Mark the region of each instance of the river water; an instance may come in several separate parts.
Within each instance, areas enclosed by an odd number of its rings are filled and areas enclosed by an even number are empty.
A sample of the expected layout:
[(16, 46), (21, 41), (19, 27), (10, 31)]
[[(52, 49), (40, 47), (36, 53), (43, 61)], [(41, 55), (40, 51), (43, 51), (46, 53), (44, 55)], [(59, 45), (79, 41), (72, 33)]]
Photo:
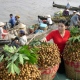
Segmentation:
[[(38, 23), (38, 21), (37, 16), (40, 15), (46, 15), (50, 14), (52, 17), (54, 13), (55, 12), (60, 10), (57, 8), (53, 8), (52, 6), (53, 0), (0, 0), (0, 21), (7, 22), (9, 21), (9, 14), (11, 14), (11, 13), (15, 15), (13, 16), (18, 15), (20, 15), (21, 19), (20, 17), (21, 22), (27, 24), (25, 25), (29, 26), (33, 24)], [(80, 0), (54, 0), (55, 3), (59, 4), (63, 4), (66, 5), (69, 1), (71, 5), (72, 6), (79, 6), (80, 4)]]

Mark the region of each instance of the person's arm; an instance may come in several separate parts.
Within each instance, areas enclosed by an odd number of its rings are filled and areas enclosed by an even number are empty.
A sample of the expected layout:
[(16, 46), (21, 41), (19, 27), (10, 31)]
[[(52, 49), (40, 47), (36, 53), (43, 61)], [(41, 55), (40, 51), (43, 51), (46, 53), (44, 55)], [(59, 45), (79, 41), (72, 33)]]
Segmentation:
[(77, 17), (77, 21), (80, 22), (78, 15)]
[(50, 32), (46, 37), (46, 40), (49, 41), (54, 37), (54, 31)]
[(54, 31), (53, 31), (49, 33), (46, 37), (41, 40), (42, 42), (46, 42), (51, 40), (54, 36), (53, 33), (54, 35)]

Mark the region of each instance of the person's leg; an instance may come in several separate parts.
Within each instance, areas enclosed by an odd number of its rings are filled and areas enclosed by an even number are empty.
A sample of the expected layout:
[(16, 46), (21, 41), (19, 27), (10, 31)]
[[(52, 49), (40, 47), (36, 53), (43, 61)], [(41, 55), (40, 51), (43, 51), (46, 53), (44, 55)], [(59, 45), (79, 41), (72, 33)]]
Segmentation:
[(61, 58), (61, 62), (58, 70), (59, 73), (65, 73), (65, 69), (64, 62), (63, 58)]

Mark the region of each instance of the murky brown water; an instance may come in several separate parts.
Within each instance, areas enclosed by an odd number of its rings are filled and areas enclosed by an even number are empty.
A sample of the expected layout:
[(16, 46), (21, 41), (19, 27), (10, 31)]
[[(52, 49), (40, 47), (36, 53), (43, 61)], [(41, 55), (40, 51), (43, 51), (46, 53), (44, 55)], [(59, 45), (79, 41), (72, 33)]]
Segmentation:
[[(9, 14), (12, 13), (15, 15), (17, 14), (20, 15), (21, 19), (20, 19), (22, 23), (24, 23), (28, 26), (33, 25), (31, 24), (37, 23), (37, 16), (40, 15), (49, 15), (47, 14), (53, 15), (54, 13), (55, 12), (59, 10), (60, 9), (54, 8), (52, 6), (53, 0), (4, 0), (0, 0), (0, 21), (7, 22), (8, 22), (9, 18)], [(70, 5), (78, 6), (80, 2), (80, 0), (54, 0), (56, 2), (54, 3), (63, 4), (67, 4), (65, 3), (69, 2), (72, 4)]]

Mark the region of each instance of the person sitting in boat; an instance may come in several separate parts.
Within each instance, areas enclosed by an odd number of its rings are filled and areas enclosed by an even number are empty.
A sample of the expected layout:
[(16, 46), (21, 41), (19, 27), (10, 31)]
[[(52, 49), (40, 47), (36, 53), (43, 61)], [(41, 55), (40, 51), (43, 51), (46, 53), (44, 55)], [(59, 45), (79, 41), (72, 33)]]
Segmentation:
[(21, 30), (20, 29), (19, 36), (20, 37), (15, 37), (11, 44), (11, 46), (13, 46), (17, 47), (22, 46), (27, 44), (27, 37), (25, 33), (25, 31)]
[(39, 16), (38, 14), (38, 19), (39, 23), (42, 23), (46, 21), (47, 19), (47, 17), (45, 16)]
[(10, 18), (9, 23), (11, 24), (11, 28), (13, 28), (15, 25), (15, 18), (12, 13), (11, 15), (10, 13)]
[(42, 23), (49, 25), (48, 26), (53, 24), (52, 20), (50, 15), (47, 15), (45, 20), (42, 20)]
[(15, 25), (18, 25), (20, 23), (20, 19), (19, 21), (20, 16), (18, 15), (15, 16), (15, 22), (16, 20)]
[(5, 24), (2, 22), (0, 22), (0, 39), (4, 39), (8, 34), (6, 30), (3, 29), (3, 28)]
[(67, 7), (63, 12), (63, 16), (69, 16), (69, 9)]
[(78, 26), (78, 22), (80, 22), (79, 19), (80, 13), (78, 11), (76, 14), (71, 17), (71, 21), (70, 26)]
[(50, 15), (47, 15), (47, 19), (48, 25), (52, 25), (53, 23)]
[(75, 15), (77, 11), (73, 11), (73, 15)]
[(66, 6), (67, 9), (70, 9), (71, 5), (70, 7), (70, 2), (68, 2)]

